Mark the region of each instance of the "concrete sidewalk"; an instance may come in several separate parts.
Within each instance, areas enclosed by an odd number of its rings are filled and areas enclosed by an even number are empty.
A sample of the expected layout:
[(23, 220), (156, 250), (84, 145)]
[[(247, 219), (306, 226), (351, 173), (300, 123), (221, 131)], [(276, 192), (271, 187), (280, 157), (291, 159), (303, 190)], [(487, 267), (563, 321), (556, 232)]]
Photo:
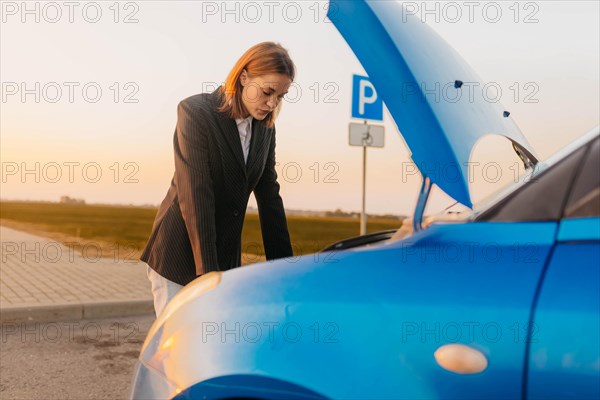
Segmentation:
[(146, 274), (146, 264), (137, 260), (128, 259), (125, 250), (101, 258), (97, 247), (90, 241), (82, 255), (80, 249), (72, 246), (68, 247), (56, 241), (0, 226), (1, 253), (0, 282), (0, 323), (41, 322), (154, 313), (150, 284)]

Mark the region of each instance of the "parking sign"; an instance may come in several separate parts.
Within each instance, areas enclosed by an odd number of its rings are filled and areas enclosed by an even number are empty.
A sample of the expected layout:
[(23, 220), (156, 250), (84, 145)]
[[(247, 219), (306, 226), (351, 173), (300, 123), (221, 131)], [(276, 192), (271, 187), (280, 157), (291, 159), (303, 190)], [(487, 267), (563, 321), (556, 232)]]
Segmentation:
[(367, 76), (353, 75), (352, 108), (352, 112), (351, 116), (356, 119), (383, 121), (383, 103), (381, 99), (377, 94), (374, 86)]

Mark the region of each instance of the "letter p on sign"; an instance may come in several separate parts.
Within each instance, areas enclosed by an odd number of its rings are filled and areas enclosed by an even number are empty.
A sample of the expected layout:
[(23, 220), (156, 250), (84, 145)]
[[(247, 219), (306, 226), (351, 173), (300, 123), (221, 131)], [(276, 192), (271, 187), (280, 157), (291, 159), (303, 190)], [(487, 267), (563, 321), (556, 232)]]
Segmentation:
[(357, 119), (383, 121), (383, 103), (380, 97), (378, 96), (374, 86), (370, 81), (368, 77), (356, 75), (353, 75), (352, 111), (352, 117)]

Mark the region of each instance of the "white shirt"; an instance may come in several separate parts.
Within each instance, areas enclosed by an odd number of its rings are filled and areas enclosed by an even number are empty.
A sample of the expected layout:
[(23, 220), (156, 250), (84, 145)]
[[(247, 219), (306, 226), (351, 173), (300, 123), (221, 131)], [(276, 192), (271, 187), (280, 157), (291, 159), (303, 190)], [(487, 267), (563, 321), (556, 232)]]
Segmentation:
[(235, 119), (238, 129), (239, 133), (245, 162), (247, 161), (252, 133), (252, 121), (253, 117), (251, 115), (246, 118), (239, 118)]

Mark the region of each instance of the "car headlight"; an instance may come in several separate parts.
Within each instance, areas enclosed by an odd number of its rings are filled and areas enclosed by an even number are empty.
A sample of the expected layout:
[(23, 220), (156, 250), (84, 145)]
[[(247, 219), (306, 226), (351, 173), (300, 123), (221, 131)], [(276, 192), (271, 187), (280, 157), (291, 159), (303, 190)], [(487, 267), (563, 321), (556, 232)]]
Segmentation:
[(167, 305), (154, 323), (149, 331), (148, 335), (142, 349), (142, 354), (166, 320), (178, 309), (183, 305), (192, 299), (210, 291), (220, 284), (222, 275), (222, 272), (210, 272), (203, 275), (182, 288)]
[(178, 395), (181, 391), (178, 387), (163, 376), (147, 366), (143, 362), (139, 361), (136, 365), (132, 380), (130, 396), (130, 399), (143, 399), (147, 400), (156, 399), (168, 399)]

